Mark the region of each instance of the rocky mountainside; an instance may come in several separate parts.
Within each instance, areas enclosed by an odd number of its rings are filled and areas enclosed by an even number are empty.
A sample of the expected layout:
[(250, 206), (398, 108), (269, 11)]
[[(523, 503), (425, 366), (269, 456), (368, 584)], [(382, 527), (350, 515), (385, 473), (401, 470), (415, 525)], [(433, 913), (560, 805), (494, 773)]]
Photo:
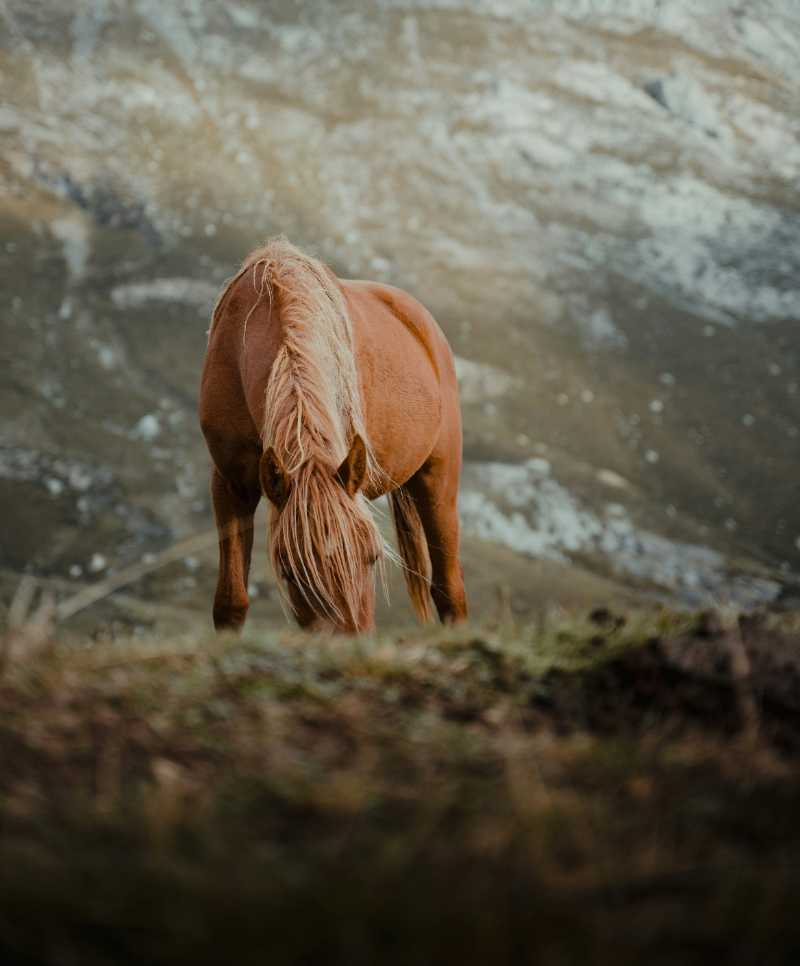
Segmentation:
[[(561, 588), (581, 581), (601, 594), (624, 584), (693, 602), (772, 600), (800, 569), (800, 505), (796, 475), (800, 450), (800, 138), (800, 8), (790, 0), (573, 0), (395, 0), (325, 3), (84, 0), (74, 12), (54, 0), (6, 0), (0, 7), (0, 275), (5, 293), (0, 348), (0, 498), (4, 512), (0, 567), (82, 581), (210, 527), (205, 455), (193, 411), (213, 294), (247, 251), (277, 231), (312, 249), (343, 275), (384, 279), (412, 290), (438, 317), (460, 360), (467, 456), (462, 509), (475, 581), (512, 581), (517, 607), (544, 570)], [(212, 568), (204, 559), (186, 564), (178, 583), (206, 590)]]

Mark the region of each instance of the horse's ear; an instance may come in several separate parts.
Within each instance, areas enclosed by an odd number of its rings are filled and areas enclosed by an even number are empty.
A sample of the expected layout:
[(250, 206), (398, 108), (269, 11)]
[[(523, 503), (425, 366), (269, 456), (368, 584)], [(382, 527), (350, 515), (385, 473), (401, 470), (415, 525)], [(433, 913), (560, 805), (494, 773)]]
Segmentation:
[(280, 510), (285, 504), (289, 495), (290, 481), (283, 464), (274, 449), (270, 446), (262, 454), (259, 465), (259, 476), (261, 488), (266, 497)]
[(352, 497), (360, 490), (366, 478), (367, 472), (367, 456), (365, 444), (361, 436), (356, 435), (354, 439), (349, 452), (339, 467), (336, 474), (337, 478), (347, 493)]

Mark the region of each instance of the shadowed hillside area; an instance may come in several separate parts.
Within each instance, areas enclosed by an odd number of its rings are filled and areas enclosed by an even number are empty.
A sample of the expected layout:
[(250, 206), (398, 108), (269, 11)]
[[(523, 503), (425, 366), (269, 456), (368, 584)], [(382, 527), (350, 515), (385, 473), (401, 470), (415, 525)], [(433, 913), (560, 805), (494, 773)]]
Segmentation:
[[(0, 696), (0, 959), (13, 964), (438, 963), (788, 963), (798, 961), (800, 694), (800, 337), (800, 6), (789, 0), (341, 0), (334, 3), (185, 0), (0, 0)], [(258, 508), (248, 622), (241, 640), (210, 632), (217, 559), (205, 448), (196, 419), (198, 385), (214, 298), (250, 250), (281, 232), (345, 277), (400, 285), (429, 307), (454, 349), (463, 416), (462, 557), (473, 624), (459, 630), (416, 626), (398, 568), (391, 568), (375, 636), (356, 640), (305, 637), (288, 626), (265, 552), (266, 512)], [(389, 506), (379, 500), (376, 518), (391, 541)]]

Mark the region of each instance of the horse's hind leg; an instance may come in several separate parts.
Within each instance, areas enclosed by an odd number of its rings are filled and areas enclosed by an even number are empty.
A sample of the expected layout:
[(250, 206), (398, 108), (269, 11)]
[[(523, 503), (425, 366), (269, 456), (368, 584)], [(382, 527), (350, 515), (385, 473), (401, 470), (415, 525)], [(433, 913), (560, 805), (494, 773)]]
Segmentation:
[(260, 494), (259, 488), (247, 487), (238, 488), (227, 482), (215, 467), (212, 471), (211, 488), (219, 541), (219, 573), (213, 608), (214, 627), (219, 630), (230, 629), (239, 630), (244, 623), (249, 605), (247, 590), (253, 540), (253, 521)]
[(405, 485), (415, 502), (426, 536), (432, 571), (431, 594), (441, 621), (445, 623), (463, 621), (468, 615), (462, 568), (459, 557), (459, 524), (457, 501), (460, 466), (432, 456)]

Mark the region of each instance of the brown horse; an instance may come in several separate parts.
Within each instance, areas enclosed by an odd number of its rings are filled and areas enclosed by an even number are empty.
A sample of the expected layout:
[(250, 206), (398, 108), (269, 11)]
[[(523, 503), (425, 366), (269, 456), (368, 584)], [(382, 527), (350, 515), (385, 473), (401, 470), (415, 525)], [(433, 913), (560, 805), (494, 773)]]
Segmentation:
[(272, 564), (286, 600), (301, 626), (361, 633), (374, 627), (374, 570), (383, 566), (385, 546), (366, 502), (388, 493), (407, 585), (416, 614), (424, 621), (431, 616), (431, 596), (443, 622), (466, 617), (466, 602), (459, 553), (458, 491), (462, 442), (458, 392), (452, 354), (443, 334), (429, 312), (406, 292), (380, 283), (338, 279), (326, 266), (279, 237), (251, 253), (220, 295), (213, 314), (199, 402), (200, 422), (213, 463), (211, 486), (220, 547), (219, 574), (212, 615), (216, 628), (240, 628), (246, 617), (254, 513), (262, 492), (271, 501), (269, 547)]

